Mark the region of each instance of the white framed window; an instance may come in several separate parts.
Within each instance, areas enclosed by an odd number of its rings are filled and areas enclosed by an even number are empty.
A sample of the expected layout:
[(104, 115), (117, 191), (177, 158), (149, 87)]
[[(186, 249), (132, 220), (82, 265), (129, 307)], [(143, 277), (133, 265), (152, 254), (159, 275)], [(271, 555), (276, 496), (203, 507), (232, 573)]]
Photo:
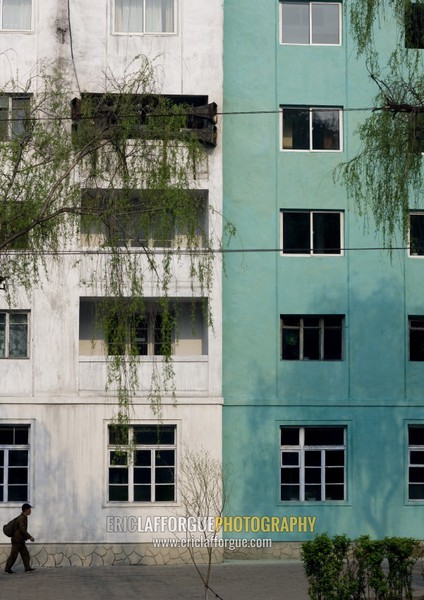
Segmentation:
[(29, 357), (29, 312), (13, 311), (0, 311), (0, 359), (21, 359)]
[(321, 255), (342, 255), (343, 233), (343, 211), (295, 210), (283, 209), (280, 211), (281, 223), (281, 254), (288, 255), (312, 256)]
[(424, 500), (424, 425), (421, 424), (408, 425), (408, 500)]
[(291, 426), (280, 426), (280, 500), (284, 502), (289, 501), (311, 502), (316, 501), (342, 501), (346, 499), (346, 427), (332, 426), (309, 426), (305, 427)]
[(175, 4), (176, 0), (113, 0), (114, 6), (114, 33), (125, 34), (174, 34), (176, 31), (176, 15)]
[(0, 503), (15, 502), (29, 502), (29, 472), (30, 450), (29, 435), (30, 429), (30, 425), (7, 424), (0, 424)]
[(281, 325), (281, 360), (317, 361), (326, 361), (343, 360), (343, 339), (344, 315), (281, 315), (280, 319)]
[(28, 120), (30, 113), (30, 108), (31, 96), (19, 94), (17, 95), (0, 95), (0, 141), (9, 141), (21, 137), (27, 129)]
[(2, 30), (21, 31), (30, 31), (32, 28), (32, 0), (0, 0), (1, 28)]
[(142, 502), (146, 503), (165, 502), (175, 502), (176, 498), (176, 425), (160, 424), (144, 424), (125, 427), (113, 425), (108, 425), (108, 502)]
[(424, 212), (415, 211), (410, 213), (409, 241), (409, 256), (424, 256)]
[(303, 107), (281, 106), (282, 132), (282, 150), (289, 150), (312, 151), (322, 151), (333, 152), (342, 150), (342, 112), (341, 108), (333, 107)]
[(298, 2), (290, 1), (280, 1), (280, 20), (281, 26), (280, 30), (281, 44), (315, 45), (333, 45), (337, 46), (341, 45), (342, 10), (341, 12), (341, 2)]

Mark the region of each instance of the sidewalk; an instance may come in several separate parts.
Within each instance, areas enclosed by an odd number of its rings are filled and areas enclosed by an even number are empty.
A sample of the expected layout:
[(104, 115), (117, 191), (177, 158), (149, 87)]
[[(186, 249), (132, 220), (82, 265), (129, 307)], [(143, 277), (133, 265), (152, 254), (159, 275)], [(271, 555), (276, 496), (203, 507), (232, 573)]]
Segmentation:
[[(21, 565), (17, 565), (15, 575), (0, 574), (0, 597), (11, 600), (28, 599), (35, 600), (112, 600), (202, 600), (204, 596), (203, 586), (199, 576), (192, 565), (180, 566), (139, 566), (38, 568), (34, 573), (25, 573)], [(302, 564), (297, 561), (240, 561), (213, 565), (210, 586), (224, 600), (308, 600), (307, 587)], [(211, 592), (209, 596), (211, 600), (215, 600), (215, 595)]]
[[(16, 574), (10, 575), (0, 572), (0, 597), (10, 600), (28, 599), (33, 600), (135, 600), (200, 600), (204, 598), (203, 586), (199, 577), (192, 565), (176, 566), (137, 566), (38, 568), (34, 573), (24, 573), (21, 564), (16, 567)], [(229, 561), (222, 564), (213, 565), (210, 586), (223, 600), (308, 600), (307, 585), (301, 561)], [(414, 598), (424, 598), (424, 579), (418, 570), (414, 575)], [(209, 596), (211, 600), (215, 600), (215, 595), (211, 592)]]

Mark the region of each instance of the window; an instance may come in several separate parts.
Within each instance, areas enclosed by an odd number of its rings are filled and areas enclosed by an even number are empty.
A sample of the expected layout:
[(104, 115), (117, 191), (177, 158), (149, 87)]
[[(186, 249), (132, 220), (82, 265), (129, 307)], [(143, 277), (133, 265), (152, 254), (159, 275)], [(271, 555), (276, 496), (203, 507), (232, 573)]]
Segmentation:
[(346, 448), (344, 427), (302, 427), (284, 426), (280, 428), (281, 442), (281, 488), (280, 497), (281, 501), (327, 501), (331, 500), (340, 501), (345, 499), (345, 454)]
[(27, 502), (29, 499), (29, 425), (0, 425), (0, 502)]
[(405, 5), (405, 48), (411, 48), (420, 49), (424, 48), (424, 5), (419, 2), (407, 2)]
[(424, 256), (424, 212), (415, 212), (410, 214), (409, 248), (410, 255), (417, 256)]
[(341, 150), (340, 136), (341, 128), (341, 110), (337, 108), (312, 108), (304, 107), (300, 108), (288, 107), (282, 107), (282, 119), (283, 139), (282, 144), (283, 150), (294, 150), (337, 151)]
[(81, 219), (81, 245), (86, 246), (96, 246), (100, 245), (130, 248), (153, 248), (187, 247), (188, 242), (199, 247), (203, 246), (208, 235), (208, 206), (206, 190), (174, 190), (167, 195), (157, 190), (98, 190), (85, 190), (82, 199), (82, 208), (86, 216)]
[(128, 355), (144, 357), (167, 355), (171, 353), (176, 356), (208, 356), (207, 299), (175, 298), (170, 300), (169, 309), (165, 317), (160, 300), (146, 298), (143, 307), (125, 306), (122, 302), (113, 304), (112, 298), (103, 301), (90, 298), (81, 298), (80, 303), (79, 350), (81, 356)]
[(30, 96), (20, 95), (11, 96), (7, 95), (0, 95), (0, 141), (9, 141), (21, 137), (27, 129), (27, 124), (30, 111)]
[(0, 358), (9, 358), (13, 359), (22, 358), (28, 358), (28, 327), (29, 313), (25, 312), (20, 312), (14, 311), (10, 312), (0, 311)]
[(408, 428), (408, 500), (424, 500), (424, 425), (410, 425)]
[(282, 228), (282, 254), (311, 255), (335, 254), (342, 255), (341, 243), (342, 237), (342, 213), (333, 211), (305, 211), (281, 210)]
[(424, 361), (424, 316), (409, 316), (409, 345), (410, 361)]
[(307, 44), (340, 45), (341, 41), (341, 3), (317, 2), (283, 2), (281, 4), (281, 40), (283, 44)]
[(174, 0), (114, 0), (115, 12), (114, 32), (117, 33), (175, 33), (175, 14)]
[(281, 315), (281, 334), (282, 356), (282, 360), (342, 360), (343, 356), (343, 331), (344, 317), (340, 315), (311, 316)]
[(0, 0), (1, 14), (1, 28), (4, 30), (19, 30), (24, 31), (31, 30), (32, 0)]
[(109, 426), (108, 431), (109, 444), (108, 451), (108, 501), (113, 502), (174, 502), (176, 498), (175, 480), (176, 460), (176, 425), (134, 425), (127, 428), (116, 426)]
[[(96, 94), (92, 93), (82, 93), (80, 98), (74, 98), (71, 102), (72, 129), (75, 142), (81, 137), (83, 141), (96, 136), (106, 140), (109, 136), (115, 139), (117, 132), (128, 139), (136, 139), (142, 137), (149, 139), (160, 139), (161, 131), (157, 120), (150, 115), (178, 112), (180, 123), (184, 112), (185, 117), (180, 130), (173, 132), (175, 136), (179, 135), (185, 140), (189, 134), (194, 136), (201, 142), (209, 146), (217, 146), (217, 103), (208, 101), (208, 96), (202, 95), (115, 94), (111, 93)], [(181, 107), (182, 110), (177, 111), (175, 107)]]

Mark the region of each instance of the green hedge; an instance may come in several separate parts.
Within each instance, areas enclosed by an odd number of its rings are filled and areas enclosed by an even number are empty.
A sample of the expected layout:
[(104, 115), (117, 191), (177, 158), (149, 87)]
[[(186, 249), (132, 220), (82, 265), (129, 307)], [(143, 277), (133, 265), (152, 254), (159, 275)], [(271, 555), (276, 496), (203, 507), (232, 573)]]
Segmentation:
[(352, 541), (345, 535), (339, 535), (331, 538), (326, 534), (320, 534), (312, 540), (302, 544), (302, 559), (309, 584), (309, 595), (312, 600), (412, 600), (412, 569), (421, 554), (420, 542), (413, 539), (388, 537), (382, 540), (372, 540), (366, 535)]

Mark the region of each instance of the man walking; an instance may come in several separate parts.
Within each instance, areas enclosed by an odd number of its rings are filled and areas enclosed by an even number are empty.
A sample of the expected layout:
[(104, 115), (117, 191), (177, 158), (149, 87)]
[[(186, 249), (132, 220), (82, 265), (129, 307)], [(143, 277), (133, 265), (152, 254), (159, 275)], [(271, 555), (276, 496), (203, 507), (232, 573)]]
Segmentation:
[(31, 505), (26, 503), (22, 505), (22, 514), (16, 519), (14, 532), (11, 540), (12, 546), (10, 555), (6, 563), (5, 572), (9, 574), (16, 573), (11, 569), (20, 553), (22, 560), (26, 572), (30, 572), (36, 570), (30, 566), (30, 556), (25, 542), (29, 539), (34, 543), (34, 539), (27, 530), (28, 517), (31, 513)]

